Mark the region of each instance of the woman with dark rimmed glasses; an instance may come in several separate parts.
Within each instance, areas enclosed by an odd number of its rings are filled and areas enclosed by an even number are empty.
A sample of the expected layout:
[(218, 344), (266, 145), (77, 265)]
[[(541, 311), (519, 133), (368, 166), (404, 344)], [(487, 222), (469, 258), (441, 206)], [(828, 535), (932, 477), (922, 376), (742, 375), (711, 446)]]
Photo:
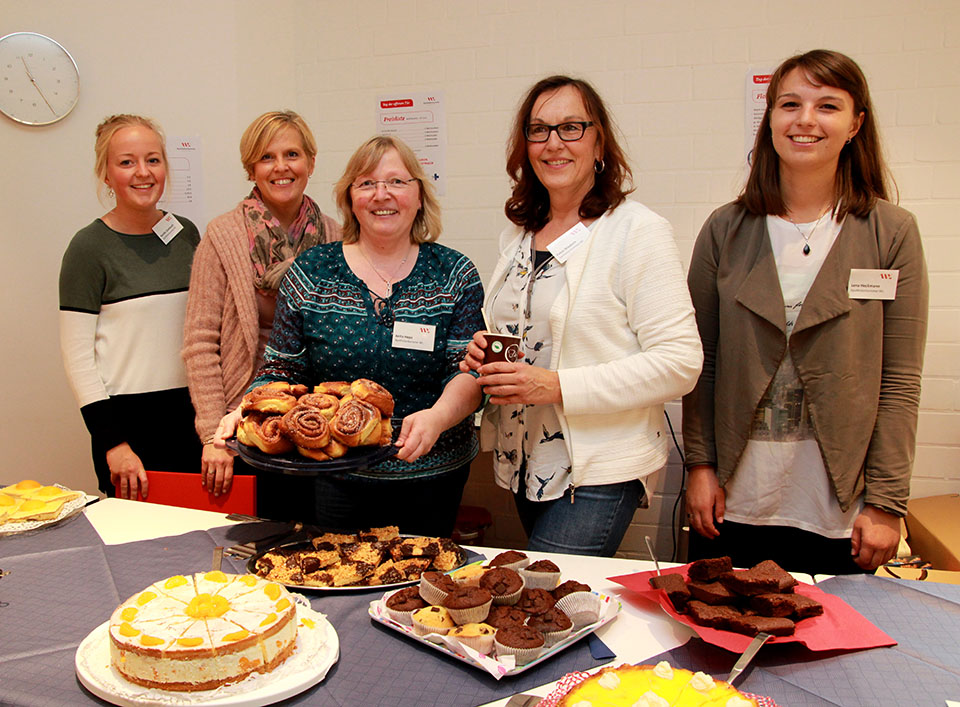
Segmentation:
[(532, 550), (613, 556), (645, 492), (642, 480), (665, 465), (668, 451), (662, 404), (690, 391), (701, 368), (701, 349), (678, 253), (669, 223), (635, 201), (627, 201), (631, 171), (616, 140), (614, 126), (600, 97), (586, 81), (556, 75), (540, 81), (527, 92), (516, 116), (508, 148), (507, 167), (514, 188), (504, 210), (512, 224), (499, 236), (500, 255), (484, 306), (496, 331), (522, 336), (522, 361), (482, 364), (487, 340), (477, 331), (460, 370), (479, 370), (479, 381), (490, 398), (485, 409), (481, 433), (483, 448), (493, 450), (497, 484), (512, 491)]

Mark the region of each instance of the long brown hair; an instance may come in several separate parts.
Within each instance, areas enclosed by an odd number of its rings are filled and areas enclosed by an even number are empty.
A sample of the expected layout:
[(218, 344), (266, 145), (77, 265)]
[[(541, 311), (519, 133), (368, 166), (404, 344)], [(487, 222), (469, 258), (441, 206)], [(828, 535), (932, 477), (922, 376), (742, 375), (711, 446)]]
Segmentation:
[(746, 185), (736, 201), (753, 214), (784, 216), (788, 211), (781, 192), (779, 158), (773, 146), (770, 115), (775, 105), (781, 81), (794, 69), (799, 69), (810, 82), (818, 86), (829, 86), (844, 90), (853, 98), (853, 115), (864, 115), (861, 127), (854, 138), (841, 150), (836, 174), (834, 192), (835, 218), (840, 220), (849, 212), (861, 217), (867, 215), (878, 199), (888, 199), (888, 182), (895, 187), (883, 157), (875, 115), (866, 79), (861, 69), (853, 59), (839, 52), (819, 49), (793, 56), (782, 62), (771, 77), (767, 92), (765, 112), (756, 137), (750, 173)]
[(616, 128), (600, 96), (588, 82), (562, 75), (554, 75), (537, 82), (526, 94), (517, 111), (507, 149), (506, 171), (513, 182), (512, 194), (505, 203), (505, 214), (511, 222), (531, 232), (540, 231), (549, 221), (550, 202), (549, 194), (534, 172), (527, 155), (527, 143), (524, 132), (535, 102), (543, 93), (572, 85), (580, 94), (589, 117), (597, 131), (603, 168), (595, 177), (594, 185), (580, 204), (579, 213), (582, 218), (595, 218), (624, 201), (627, 195), (633, 191), (632, 172), (616, 139)]

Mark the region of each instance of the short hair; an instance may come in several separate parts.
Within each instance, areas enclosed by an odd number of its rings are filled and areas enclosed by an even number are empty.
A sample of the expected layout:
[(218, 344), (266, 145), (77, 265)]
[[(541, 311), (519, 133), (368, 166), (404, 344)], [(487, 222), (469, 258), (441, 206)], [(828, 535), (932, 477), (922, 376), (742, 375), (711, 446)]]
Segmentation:
[(358, 242), (360, 225), (353, 212), (351, 186), (358, 177), (373, 170), (387, 152), (392, 149), (397, 151), (406, 169), (419, 182), (421, 206), (413, 222), (410, 235), (412, 243), (435, 242), (442, 232), (441, 209), (432, 185), (428, 180), (416, 155), (411, 148), (398, 138), (391, 136), (375, 136), (363, 143), (350, 158), (342, 175), (334, 187), (334, 195), (342, 220), (343, 243)]
[(779, 169), (779, 157), (773, 145), (770, 115), (776, 103), (780, 82), (796, 68), (814, 85), (835, 87), (846, 91), (852, 98), (854, 115), (864, 115), (858, 134), (841, 150), (835, 179), (834, 194), (835, 219), (841, 219), (849, 212), (865, 217), (879, 199), (888, 199), (888, 183), (896, 188), (883, 157), (875, 113), (864, 74), (855, 61), (841, 52), (819, 49), (789, 57), (772, 74), (768, 87), (765, 111), (756, 136), (749, 175), (745, 187), (736, 201), (752, 214), (784, 216), (788, 211), (782, 196)]
[(276, 135), (286, 128), (293, 128), (300, 134), (305, 154), (311, 159), (315, 159), (317, 152), (317, 146), (316, 141), (309, 127), (300, 115), (293, 111), (271, 111), (264, 113), (255, 119), (243, 132), (240, 142), (240, 151), (241, 161), (249, 178), (253, 179), (253, 168), (255, 164), (262, 156), (266, 148)]
[(94, 170), (97, 180), (97, 197), (102, 200), (103, 190), (107, 173), (108, 150), (111, 139), (119, 130), (129, 127), (144, 127), (152, 131), (158, 136), (161, 147), (161, 152), (164, 164), (168, 164), (165, 146), (165, 137), (161, 128), (155, 121), (150, 118), (133, 114), (116, 114), (106, 117), (97, 127), (95, 133), (95, 161)]
[(535, 173), (528, 157), (525, 129), (536, 100), (545, 92), (557, 90), (565, 86), (572, 86), (579, 92), (590, 119), (597, 130), (603, 168), (595, 177), (595, 183), (581, 203), (579, 213), (582, 218), (594, 218), (621, 204), (634, 189), (632, 182), (632, 172), (617, 139), (617, 129), (603, 101), (591, 84), (584, 80), (562, 75), (555, 75), (540, 80), (526, 93), (517, 110), (507, 148), (506, 170), (513, 183), (512, 193), (505, 205), (506, 216), (511, 222), (530, 231), (538, 231), (544, 227), (549, 219), (549, 194)]

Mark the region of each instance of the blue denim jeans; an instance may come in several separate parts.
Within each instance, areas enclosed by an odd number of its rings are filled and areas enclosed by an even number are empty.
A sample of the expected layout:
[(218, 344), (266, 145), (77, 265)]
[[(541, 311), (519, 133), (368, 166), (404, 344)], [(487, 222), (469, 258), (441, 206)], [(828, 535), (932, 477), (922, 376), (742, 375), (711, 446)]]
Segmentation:
[(640, 480), (632, 480), (622, 483), (597, 486), (578, 486), (572, 493), (569, 488), (561, 498), (544, 502), (534, 502), (526, 498), (522, 486), (514, 497), (520, 518), (528, 537), (527, 550), (598, 556), (614, 556), (636, 511), (645, 496), (645, 488)]

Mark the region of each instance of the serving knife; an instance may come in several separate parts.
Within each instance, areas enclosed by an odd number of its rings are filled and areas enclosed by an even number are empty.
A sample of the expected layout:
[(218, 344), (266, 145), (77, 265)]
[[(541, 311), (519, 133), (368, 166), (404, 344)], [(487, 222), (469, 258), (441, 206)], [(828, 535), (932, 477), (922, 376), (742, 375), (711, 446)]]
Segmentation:
[(735, 680), (739, 677), (765, 642), (773, 637), (770, 633), (761, 632), (754, 638), (736, 662), (726, 680), (729, 684), (733, 685)]

